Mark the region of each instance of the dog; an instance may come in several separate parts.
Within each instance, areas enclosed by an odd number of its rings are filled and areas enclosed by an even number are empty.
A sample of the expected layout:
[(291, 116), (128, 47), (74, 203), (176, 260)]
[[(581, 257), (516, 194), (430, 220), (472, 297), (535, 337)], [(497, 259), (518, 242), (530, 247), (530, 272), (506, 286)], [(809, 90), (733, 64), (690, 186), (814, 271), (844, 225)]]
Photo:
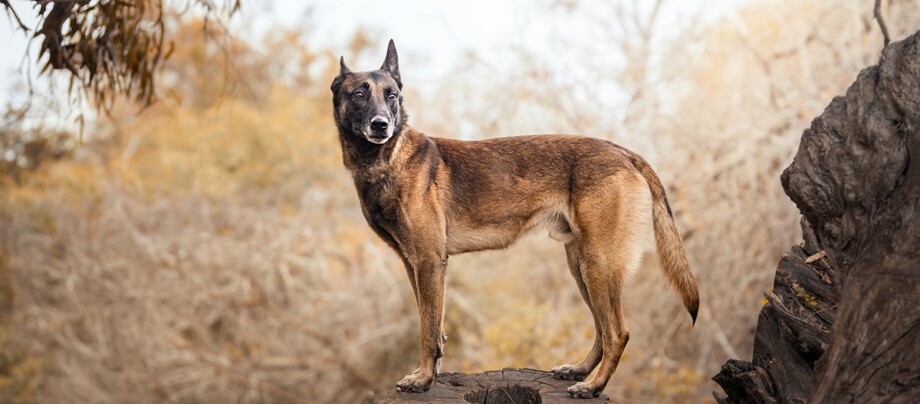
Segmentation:
[[(650, 165), (637, 154), (607, 141), (575, 135), (545, 135), (510, 137), (478, 141), (464, 141), (426, 136), (408, 124), (395, 45), (391, 39), (381, 69), (352, 73), (340, 57), (340, 71), (331, 84), (335, 123), (338, 129), (344, 164), (352, 175), (363, 213), (372, 230), (398, 254), (405, 266), (419, 311), (421, 335), (421, 364), (417, 370), (396, 383), (400, 391), (426, 392), (436, 377), (446, 339), (443, 330), (446, 267), (449, 256), (468, 252), (506, 248), (527, 232), (548, 231), (550, 237), (564, 244), (569, 269), (593, 316), (596, 334), (592, 349), (579, 364), (556, 366), (551, 372), (557, 378), (580, 381), (567, 389), (571, 397), (594, 398), (604, 389), (617, 366), (629, 338), (620, 301), (626, 277), (639, 266), (643, 253), (655, 246), (659, 263), (670, 286), (676, 290), (695, 323), (699, 305), (698, 286), (690, 267), (663, 186)], [(583, 381), (596, 367), (598, 371), (591, 380)]]

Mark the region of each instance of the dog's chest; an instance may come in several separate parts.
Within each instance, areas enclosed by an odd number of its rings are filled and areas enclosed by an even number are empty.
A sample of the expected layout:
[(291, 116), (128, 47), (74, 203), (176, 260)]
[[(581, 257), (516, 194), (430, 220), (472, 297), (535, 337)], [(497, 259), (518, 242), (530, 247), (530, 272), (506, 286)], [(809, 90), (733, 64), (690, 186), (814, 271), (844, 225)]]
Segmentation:
[(399, 228), (399, 195), (397, 187), (385, 179), (373, 182), (356, 180), (356, 186), (361, 204), (362, 212), (367, 222), (374, 231), (387, 242), (395, 243)]

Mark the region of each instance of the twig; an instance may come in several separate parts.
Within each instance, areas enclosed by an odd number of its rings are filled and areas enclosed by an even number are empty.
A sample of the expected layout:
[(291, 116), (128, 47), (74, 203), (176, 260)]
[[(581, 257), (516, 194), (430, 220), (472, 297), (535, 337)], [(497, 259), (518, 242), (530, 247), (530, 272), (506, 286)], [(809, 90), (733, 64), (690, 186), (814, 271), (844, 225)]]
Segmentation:
[(730, 358), (738, 358), (740, 357), (737, 353), (733, 348), (726, 335), (717, 321), (710, 321), (710, 328), (715, 332), (716, 340), (725, 353), (729, 355)]
[(30, 32), (29, 31), (28, 27), (24, 24), (18, 15), (15, 10), (10, 4), (8, 0), (0, 0), (0, 4), (4, 5), (9, 13), (16, 21), (20, 28), (26, 33)]
[(878, 23), (880, 27), (883, 34), (884, 40), (884, 46), (887, 46), (890, 42), (890, 38), (888, 29), (882, 15), (881, 10), (881, 0), (875, 0), (874, 11), (874, 16)]

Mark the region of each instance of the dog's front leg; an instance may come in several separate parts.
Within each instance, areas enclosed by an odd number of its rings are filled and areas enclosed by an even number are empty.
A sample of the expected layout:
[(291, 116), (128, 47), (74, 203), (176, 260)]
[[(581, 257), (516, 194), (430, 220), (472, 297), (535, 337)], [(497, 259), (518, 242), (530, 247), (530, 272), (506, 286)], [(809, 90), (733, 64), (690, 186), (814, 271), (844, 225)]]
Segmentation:
[(407, 258), (403, 257), (403, 261), (410, 283), (411, 288), (413, 293), (413, 297), (418, 306), (419, 301), (418, 296), (418, 289), (416, 279), (416, 274), (415, 276), (416, 271), (411, 262)]
[(415, 270), (421, 337), (421, 363), (417, 371), (407, 376), (397, 383), (397, 387), (402, 390), (419, 392), (428, 390), (433, 382), (437, 371), (438, 363), (443, 354), (442, 322), (444, 302), (444, 293), (446, 269), (446, 254), (429, 254), (422, 257), (415, 257), (409, 256), (408, 260)]

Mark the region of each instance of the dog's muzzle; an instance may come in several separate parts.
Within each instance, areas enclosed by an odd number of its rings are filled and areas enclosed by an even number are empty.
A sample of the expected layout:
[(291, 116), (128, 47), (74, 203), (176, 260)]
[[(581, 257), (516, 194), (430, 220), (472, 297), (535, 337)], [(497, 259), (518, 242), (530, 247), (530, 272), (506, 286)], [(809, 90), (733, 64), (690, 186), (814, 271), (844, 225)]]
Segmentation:
[(376, 116), (371, 121), (368, 133), (366, 137), (370, 142), (377, 144), (382, 144), (388, 141), (392, 134), (393, 129), (387, 118), (380, 116)]

